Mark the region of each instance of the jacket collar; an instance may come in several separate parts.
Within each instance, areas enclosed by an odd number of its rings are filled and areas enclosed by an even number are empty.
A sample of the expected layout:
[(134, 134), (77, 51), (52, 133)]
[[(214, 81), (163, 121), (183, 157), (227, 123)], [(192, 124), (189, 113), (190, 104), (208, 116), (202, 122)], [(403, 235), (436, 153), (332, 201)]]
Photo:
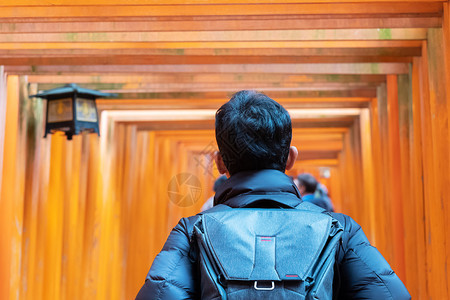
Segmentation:
[(303, 195), (302, 198), (303, 201), (310, 201), (310, 202), (315, 198), (314, 195), (315, 194), (306, 194), (308, 195)]
[(294, 207), (301, 203), (300, 192), (289, 176), (280, 171), (271, 169), (240, 172), (233, 175), (225, 181), (216, 192), (214, 200), (214, 205), (223, 204), (233, 207), (241, 207), (248, 206), (257, 201), (266, 200), (274, 200), (282, 204), (283, 206)]

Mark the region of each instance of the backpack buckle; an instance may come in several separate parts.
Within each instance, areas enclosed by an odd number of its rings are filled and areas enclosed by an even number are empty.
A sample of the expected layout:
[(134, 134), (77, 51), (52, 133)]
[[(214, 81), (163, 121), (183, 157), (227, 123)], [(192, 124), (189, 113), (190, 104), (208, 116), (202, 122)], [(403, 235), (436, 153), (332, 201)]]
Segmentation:
[(254, 288), (257, 290), (262, 290), (269, 291), (274, 290), (275, 286), (275, 285), (274, 281), (271, 281), (271, 287), (258, 287), (258, 281), (255, 281), (254, 284)]

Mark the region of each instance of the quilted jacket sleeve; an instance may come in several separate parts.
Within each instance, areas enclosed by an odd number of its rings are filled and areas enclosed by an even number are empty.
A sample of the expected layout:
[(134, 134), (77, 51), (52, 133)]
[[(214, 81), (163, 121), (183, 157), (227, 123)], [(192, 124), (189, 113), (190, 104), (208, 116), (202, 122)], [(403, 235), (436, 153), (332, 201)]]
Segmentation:
[(375, 247), (371, 246), (361, 227), (352, 219), (346, 215), (336, 214), (337, 219), (344, 225), (343, 246), (343, 255), (339, 265), (340, 281), (341, 281), (339, 299), (394, 299), (398, 300), (411, 299), (411, 297), (403, 283), (394, 272), (381, 254)]
[(190, 247), (189, 240), (189, 235), (192, 221), (189, 217), (188, 219), (181, 219), (177, 226), (173, 229), (161, 251), (155, 258), (145, 281), (136, 298), (137, 300), (158, 299), (191, 299), (196, 298), (195, 293), (195, 285), (194, 281), (195, 275), (195, 265), (189, 260), (189, 251)]

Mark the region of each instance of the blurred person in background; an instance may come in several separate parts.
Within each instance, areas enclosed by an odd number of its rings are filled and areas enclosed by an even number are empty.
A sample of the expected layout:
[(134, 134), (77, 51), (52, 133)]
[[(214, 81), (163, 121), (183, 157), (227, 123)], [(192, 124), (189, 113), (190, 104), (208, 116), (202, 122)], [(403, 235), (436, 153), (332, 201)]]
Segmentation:
[(326, 187), (318, 182), (315, 177), (308, 173), (303, 173), (297, 176), (296, 183), (298, 187), (303, 201), (309, 202), (314, 204), (324, 209), (328, 212), (333, 212), (333, 206), (330, 199), (327, 194), (328, 194)]

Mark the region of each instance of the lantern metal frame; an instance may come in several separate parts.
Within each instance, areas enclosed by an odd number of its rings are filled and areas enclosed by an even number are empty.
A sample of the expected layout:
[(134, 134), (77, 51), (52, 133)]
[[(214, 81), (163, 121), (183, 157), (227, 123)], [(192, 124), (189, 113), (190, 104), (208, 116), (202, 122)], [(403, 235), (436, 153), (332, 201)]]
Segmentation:
[[(112, 97), (116, 94), (105, 93), (93, 90), (82, 88), (75, 84), (69, 84), (62, 87), (48, 90), (29, 97), (35, 97), (42, 98), (47, 100), (46, 113), (46, 121), (44, 139), (49, 133), (51, 134), (57, 131), (61, 131), (64, 132), (68, 140), (71, 140), (73, 135), (79, 134), (83, 131), (86, 131), (100, 135), (99, 128), (99, 121), (98, 112), (96, 104), (96, 99), (102, 97)], [(70, 99), (71, 103), (71, 120), (65, 120), (49, 122), (49, 111), (53, 101), (61, 101)], [(79, 110), (77, 106), (79, 99), (83, 99), (87, 101), (92, 101), (95, 109), (95, 121), (78, 120)]]

